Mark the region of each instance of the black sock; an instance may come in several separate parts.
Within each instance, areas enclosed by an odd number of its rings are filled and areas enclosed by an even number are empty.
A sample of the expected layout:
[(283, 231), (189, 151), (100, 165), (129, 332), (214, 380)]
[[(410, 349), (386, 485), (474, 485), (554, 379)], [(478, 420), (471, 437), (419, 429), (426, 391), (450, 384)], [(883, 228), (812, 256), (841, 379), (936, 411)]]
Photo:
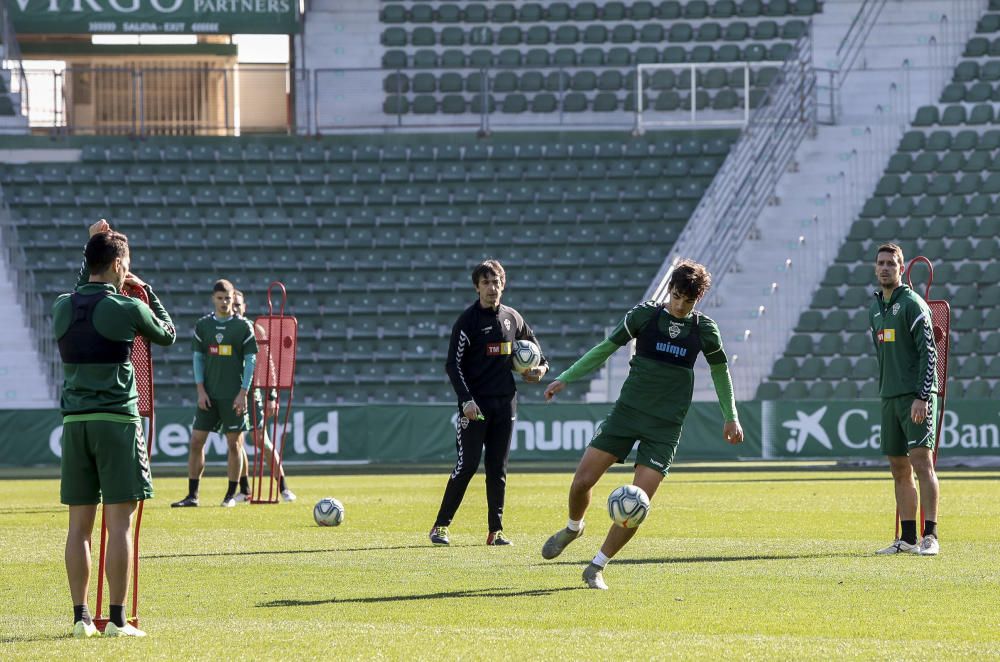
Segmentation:
[(916, 544), (917, 540), (916, 525), (916, 520), (903, 520), (900, 522), (901, 526), (901, 540), (909, 544)]
[(935, 539), (938, 537), (937, 534), (936, 521), (924, 520), (924, 526), (923, 530), (925, 536), (932, 535)]
[(125, 624), (124, 606), (111, 604), (109, 607), (109, 621), (122, 628)]
[(188, 496), (192, 497), (196, 499), (198, 498), (200, 479), (189, 479), (189, 485)]
[(249, 481), (247, 476), (242, 476), (239, 481), (240, 491), (244, 494), (249, 494), (250, 490)]
[(230, 498), (234, 496), (237, 488), (238, 482), (236, 481), (229, 481), (227, 491), (225, 497), (226, 499)]
[(286, 482), (285, 480), (285, 476), (281, 475), (283, 476), (279, 476), (279, 490), (284, 492), (287, 488)]
[(82, 621), (89, 625), (92, 621), (87, 604), (82, 605), (74, 605), (74, 623)]

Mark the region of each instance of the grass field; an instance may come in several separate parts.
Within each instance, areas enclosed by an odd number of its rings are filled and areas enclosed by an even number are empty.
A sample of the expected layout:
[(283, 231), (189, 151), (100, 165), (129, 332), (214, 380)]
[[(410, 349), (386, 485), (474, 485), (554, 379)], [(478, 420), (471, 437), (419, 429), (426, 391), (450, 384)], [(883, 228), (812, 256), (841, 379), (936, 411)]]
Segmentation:
[[(606, 569), (607, 592), (582, 589), (580, 571), (598, 549), (608, 522), (603, 500), (629, 473), (610, 473), (596, 489), (586, 534), (555, 561), (542, 561), (539, 550), (546, 537), (564, 524), (569, 473), (519, 473), (515, 466), (508, 482), (506, 528), (516, 546), (486, 548), (484, 481), (477, 475), (453, 527), (451, 548), (432, 548), (426, 539), (447, 474), (306, 476), (293, 478), (298, 503), (221, 509), (215, 505), (225, 487), (222, 477), (204, 480), (201, 509), (171, 510), (168, 502), (183, 495), (186, 483), (180, 479), (156, 479), (158, 498), (149, 503), (143, 522), (140, 616), (149, 637), (140, 641), (68, 639), (71, 613), (62, 560), (66, 518), (55, 480), (0, 481), (0, 597), (0, 659), (514, 659), (717, 658), (736, 659), (979, 659), (1000, 657), (1000, 476), (999, 472), (942, 471), (941, 557), (872, 557), (871, 551), (891, 541), (891, 482), (886, 471), (686, 471), (680, 466), (656, 496), (651, 514), (635, 539)], [(348, 517), (340, 528), (318, 528), (311, 520), (312, 503), (328, 494), (344, 501)]]

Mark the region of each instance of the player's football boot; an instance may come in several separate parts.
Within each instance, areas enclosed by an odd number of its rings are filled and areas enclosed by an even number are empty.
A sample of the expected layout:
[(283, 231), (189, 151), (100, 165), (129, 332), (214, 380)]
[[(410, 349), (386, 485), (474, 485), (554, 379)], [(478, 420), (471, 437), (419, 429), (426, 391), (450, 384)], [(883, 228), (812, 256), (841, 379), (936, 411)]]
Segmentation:
[(183, 499), (177, 502), (172, 503), (171, 507), (177, 508), (182, 507), (199, 507), (199, 498), (189, 495)]
[(559, 556), (564, 550), (569, 543), (583, 535), (585, 525), (581, 522), (580, 530), (575, 531), (565, 528), (550, 536), (542, 548), (542, 555), (544, 559), (553, 559)]
[(584, 570), (582, 574), (582, 578), (587, 587), (592, 589), (607, 590), (609, 589), (603, 578), (603, 568), (591, 562)]
[(430, 530), (429, 537), (431, 542), (436, 545), (448, 545), (450, 544), (448, 528), (443, 526), (435, 526)]
[(283, 501), (288, 502), (294, 502), (297, 498), (295, 494), (289, 489), (284, 489), (286, 490), (281, 491), (281, 497)]
[(237, 502), (234, 496), (225, 496), (220, 505), (223, 507), (228, 508), (235, 507)]
[(100, 633), (92, 621), (91, 624), (81, 620), (75, 623), (72, 632), (73, 638), (88, 638), (98, 636), (100, 636)]
[(237, 504), (242, 503), (250, 503), (252, 500), (251, 494), (241, 492), (236, 494), (234, 498)]
[(934, 536), (928, 535), (923, 537), (919, 544), (918, 555), (931, 556), (938, 555), (940, 547), (938, 539)]
[(105, 628), (104, 635), (106, 637), (143, 637), (147, 636), (145, 632), (128, 623), (121, 627), (116, 626), (113, 622), (108, 622)]
[(914, 554), (918, 553), (918, 544), (910, 544), (902, 540), (895, 540), (892, 544), (875, 552), (878, 555), (889, 555), (905, 553), (910, 553)]
[(503, 530), (492, 532), (489, 533), (486, 541), (486, 545), (491, 546), (506, 546), (513, 545), (512, 541), (504, 535)]

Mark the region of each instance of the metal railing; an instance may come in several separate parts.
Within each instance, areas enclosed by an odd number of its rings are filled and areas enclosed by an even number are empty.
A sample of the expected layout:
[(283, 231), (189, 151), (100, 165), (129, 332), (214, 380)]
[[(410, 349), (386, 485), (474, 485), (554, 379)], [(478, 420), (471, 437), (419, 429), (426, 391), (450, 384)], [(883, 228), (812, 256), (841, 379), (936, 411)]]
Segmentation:
[(751, 113), (750, 120), (702, 198), (646, 294), (647, 299), (664, 300), (666, 293), (666, 285), (676, 259), (686, 257), (710, 265), (717, 285), (732, 271), (739, 268), (735, 261), (737, 251), (751, 231), (761, 211), (772, 199), (779, 179), (788, 168), (799, 145), (805, 137), (814, 131), (816, 122), (815, 77), (812, 67), (811, 39), (807, 36), (798, 41), (791, 57), (783, 64), (778, 77), (767, 91), (768, 102)]
[(821, 81), (817, 86), (819, 107), (818, 119), (825, 124), (836, 124), (840, 113), (840, 91), (849, 75), (854, 69), (870, 34), (881, 14), (887, 0), (864, 0), (836, 50), (837, 69), (822, 68), (816, 69)]
[(2, 49), (2, 59), (0, 59), (0, 69), (10, 69), (13, 74), (11, 93), (20, 95), (20, 106), (21, 114), (26, 116), (30, 107), (29, 98), (29, 93), (22, 62), (21, 52), (7, 4), (7, 0), (0, 0), (0, 49)]
[(29, 329), (42, 364), (50, 396), (57, 402), (62, 379), (61, 362), (58, 355), (56, 343), (51, 331), (51, 317), (49, 307), (39, 292), (35, 282), (33, 271), (19, 240), (16, 223), (6, 201), (2, 185), (0, 183), (0, 247), (3, 251), (7, 261), (8, 281), (14, 291), (17, 302), (25, 314)]

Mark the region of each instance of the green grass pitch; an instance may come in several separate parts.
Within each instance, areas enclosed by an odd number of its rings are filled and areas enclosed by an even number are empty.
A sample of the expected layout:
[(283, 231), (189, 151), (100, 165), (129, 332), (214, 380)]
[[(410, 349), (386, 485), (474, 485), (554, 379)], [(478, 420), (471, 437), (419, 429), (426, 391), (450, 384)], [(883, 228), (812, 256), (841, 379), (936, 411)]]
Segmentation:
[[(871, 551), (890, 542), (892, 531), (892, 485), (887, 471), (696, 471), (678, 467), (654, 499), (652, 512), (637, 536), (604, 572), (611, 591), (583, 590), (579, 573), (598, 548), (609, 521), (603, 506), (608, 492), (631, 479), (628, 473), (612, 472), (596, 487), (586, 535), (554, 561), (542, 561), (539, 549), (548, 535), (565, 524), (565, 499), (571, 473), (524, 473), (514, 466), (508, 480), (506, 527), (516, 546), (486, 548), (483, 475), (476, 476), (452, 529), (452, 547), (434, 548), (426, 540), (446, 479), (446, 470), (434, 474), (293, 476), (291, 484), (301, 498), (294, 504), (219, 509), (224, 478), (205, 479), (200, 509), (170, 510), (169, 501), (184, 494), (184, 480), (160, 478), (143, 521), (140, 614), (146, 640), (75, 640), (68, 637), (71, 613), (62, 559), (66, 519), (55, 480), (0, 481), (0, 595), (0, 659), (510, 659), (955, 659), (976, 660), (1000, 656), (1000, 525), (1000, 471), (942, 471), (941, 557), (874, 557)], [(319, 528), (312, 522), (311, 507), (322, 496), (334, 496), (345, 502), (346, 522), (338, 528)]]

